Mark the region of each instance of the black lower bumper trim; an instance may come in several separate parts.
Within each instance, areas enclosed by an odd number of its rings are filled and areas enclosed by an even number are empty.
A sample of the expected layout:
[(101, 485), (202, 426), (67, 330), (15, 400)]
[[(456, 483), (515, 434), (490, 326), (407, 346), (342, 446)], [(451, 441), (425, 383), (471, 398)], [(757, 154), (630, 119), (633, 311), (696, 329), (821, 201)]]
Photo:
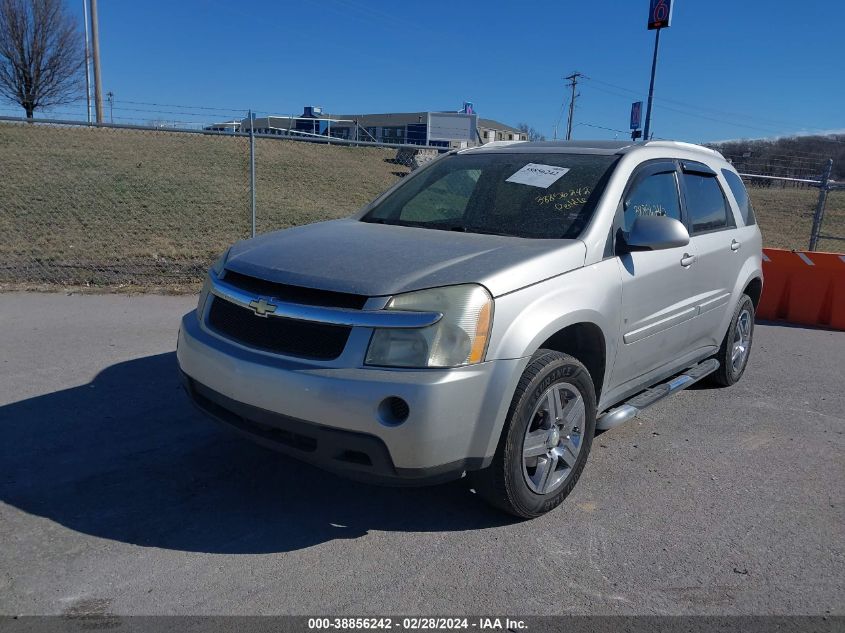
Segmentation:
[(369, 434), (331, 428), (276, 413), (235, 400), (215, 391), (191, 378), (182, 372), (183, 384), (192, 401), (202, 412), (247, 436), (256, 442), (311, 464), (354, 479), (386, 485), (429, 485), (460, 478), (465, 471), (487, 467), (489, 460), (468, 459), (428, 468), (395, 468), (388, 449), (382, 440)]

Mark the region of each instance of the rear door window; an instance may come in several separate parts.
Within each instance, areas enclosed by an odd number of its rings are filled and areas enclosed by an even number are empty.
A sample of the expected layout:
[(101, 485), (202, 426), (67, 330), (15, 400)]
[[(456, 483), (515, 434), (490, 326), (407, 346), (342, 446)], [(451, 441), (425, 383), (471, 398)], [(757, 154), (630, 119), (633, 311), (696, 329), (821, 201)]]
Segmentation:
[(695, 235), (724, 229), (735, 226), (734, 221), (721, 188), (715, 175), (684, 172), (683, 176), (685, 199), (690, 228), (690, 234)]

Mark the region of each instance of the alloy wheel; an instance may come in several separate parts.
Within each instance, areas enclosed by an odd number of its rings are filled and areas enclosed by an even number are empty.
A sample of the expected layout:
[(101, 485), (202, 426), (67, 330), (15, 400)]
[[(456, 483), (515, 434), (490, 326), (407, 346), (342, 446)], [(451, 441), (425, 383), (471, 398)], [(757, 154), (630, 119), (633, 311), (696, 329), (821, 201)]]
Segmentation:
[(734, 337), (732, 345), (731, 358), (732, 369), (735, 375), (741, 372), (747, 360), (749, 354), (751, 341), (752, 317), (749, 310), (745, 309), (740, 312), (737, 318), (736, 326), (734, 329)]
[(557, 383), (548, 388), (537, 402), (526, 430), (523, 445), (523, 475), (528, 486), (535, 493), (545, 495), (560, 487), (575, 466), (582, 445), (586, 414), (584, 400), (578, 389), (570, 383)]

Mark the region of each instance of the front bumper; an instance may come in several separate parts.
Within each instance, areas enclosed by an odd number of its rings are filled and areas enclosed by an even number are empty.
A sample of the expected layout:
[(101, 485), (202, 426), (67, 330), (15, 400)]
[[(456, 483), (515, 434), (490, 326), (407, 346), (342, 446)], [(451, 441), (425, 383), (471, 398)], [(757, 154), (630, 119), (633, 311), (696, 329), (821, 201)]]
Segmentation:
[[(364, 349), (347, 351), (334, 364), (294, 359), (252, 350), (208, 331), (191, 311), (183, 319), (176, 353), (189, 395), (202, 410), (265, 445), (321, 467), (358, 478), (386, 483), (433, 483), (458, 477), (465, 471), (486, 467), (492, 458), (515, 385), (526, 359), (500, 360), (454, 369), (409, 370), (362, 367)], [(391, 426), (381, 422), (378, 411), (379, 404), (387, 397), (399, 397), (408, 403), (410, 412), (405, 423)], [(351, 336), (347, 348), (370, 339), (367, 330)]]

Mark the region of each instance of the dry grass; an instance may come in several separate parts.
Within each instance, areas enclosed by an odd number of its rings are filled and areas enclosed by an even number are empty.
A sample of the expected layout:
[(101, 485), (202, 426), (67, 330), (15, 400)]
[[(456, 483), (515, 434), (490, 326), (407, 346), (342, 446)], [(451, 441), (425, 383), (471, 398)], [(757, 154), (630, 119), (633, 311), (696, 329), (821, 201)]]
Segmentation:
[[(0, 124), (0, 235), (0, 284), (6, 287), (36, 287), (45, 283), (73, 286), (174, 286), (197, 283), (211, 260), (233, 242), (248, 237), (250, 229), (248, 143), (245, 138), (164, 132)], [(389, 162), (396, 152), (382, 149), (329, 146), (261, 138), (256, 145), (258, 230), (262, 232), (347, 215), (388, 187), (407, 169)]]
[[(808, 248), (813, 215), (818, 199), (819, 190), (812, 188), (765, 188), (749, 187), (749, 192), (764, 239), (764, 245), (770, 247), (803, 250)], [(823, 234), (845, 237), (845, 192), (831, 192), (828, 197), (823, 227)], [(832, 240), (821, 240), (818, 250), (843, 251), (845, 243)]]
[[(194, 290), (211, 260), (231, 243), (248, 236), (250, 230), (248, 144), (244, 138), (164, 132), (0, 124), (0, 288), (69, 288)], [(256, 146), (258, 232), (346, 216), (381, 192), (409, 170), (392, 162), (394, 150), (332, 146), (259, 138)], [(750, 189), (766, 245), (787, 248), (806, 248), (817, 191), (813, 189)], [(824, 232), (845, 237), (845, 191), (830, 194)], [(824, 241), (821, 248), (841, 250), (842, 242)]]

